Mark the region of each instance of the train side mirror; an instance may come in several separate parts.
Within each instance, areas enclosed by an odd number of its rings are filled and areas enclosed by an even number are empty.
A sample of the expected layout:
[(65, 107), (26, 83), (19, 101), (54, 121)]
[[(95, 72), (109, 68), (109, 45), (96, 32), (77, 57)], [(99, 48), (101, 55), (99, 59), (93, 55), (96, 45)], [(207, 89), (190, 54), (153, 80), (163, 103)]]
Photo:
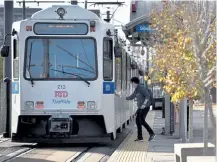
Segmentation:
[(9, 55), (9, 46), (5, 45), (4, 44), (1, 48), (1, 57), (8, 57)]
[(15, 36), (17, 33), (18, 32), (14, 29), (13, 28), (12, 33), (8, 34), (5, 35), (3, 46), (1, 47), (1, 51), (0, 51), (1, 53), (1, 57), (8, 57), (9, 56), (10, 46), (6, 45), (5, 44), (6, 38), (9, 36)]
[(116, 58), (118, 58), (122, 57), (122, 48), (119, 46), (115, 46), (114, 49), (114, 53)]

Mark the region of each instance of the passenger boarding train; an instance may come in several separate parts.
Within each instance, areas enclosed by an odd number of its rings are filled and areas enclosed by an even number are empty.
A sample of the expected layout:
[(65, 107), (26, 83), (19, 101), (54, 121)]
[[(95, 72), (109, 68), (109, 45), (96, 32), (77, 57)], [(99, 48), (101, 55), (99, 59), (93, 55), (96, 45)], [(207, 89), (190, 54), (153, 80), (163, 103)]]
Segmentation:
[[(126, 47), (119, 42), (117, 33), (113, 25), (102, 20), (94, 13), (88, 10), (75, 5), (55, 5), (33, 14), (31, 18), (13, 23), (11, 37), (11, 47), (4, 45), (1, 50), (1, 57), (9, 57), (9, 48), (11, 49), (12, 69), (11, 130), (12, 141), (21, 142), (45, 142), (54, 141), (64, 143), (74, 142), (79, 139), (90, 140), (100, 140), (100, 138), (108, 137), (115, 141), (116, 138), (116, 132), (121, 131), (134, 115), (136, 110), (135, 101), (126, 101), (125, 97), (131, 93), (133, 89), (130, 83), (131, 76), (139, 76), (139, 71), (138, 66), (132, 58), (131, 60), (130, 53)], [(122, 94), (120, 98), (118, 93)]]

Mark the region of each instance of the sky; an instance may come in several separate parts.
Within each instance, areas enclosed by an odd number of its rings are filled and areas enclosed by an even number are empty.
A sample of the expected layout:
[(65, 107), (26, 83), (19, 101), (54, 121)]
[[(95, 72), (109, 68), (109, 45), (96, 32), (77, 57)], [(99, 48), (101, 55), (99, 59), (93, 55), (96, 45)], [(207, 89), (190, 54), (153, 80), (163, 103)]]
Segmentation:
[[(114, 21), (114, 24), (122, 24), (118, 22), (119, 21), (125, 24), (129, 22), (130, 4), (130, 0), (118, 0), (120, 2), (125, 2), (125, 5), (122, 6), (118, 8), (116, 12), (115, 11), (114, 19), (118, 21), (116, 21)], [(52, 3), (52, 2), (50, 3), (41, 3), (40, 2), (39, 7), (37, 3), (26, 3), (26, 7), (35, 8), (42, 8), (44, 9), (48, 7), (52, 6)], [(94, 6), (90, 4), (88, 4), (88, 9), (100, 9), (102, 14), (104, 14), (106, 12), (106, 8), (110, 6), (98, 7), (100, 6)], [(104, 1), (108, 2), (117, 2), (117, 0), (89, 0), (89, 1), (100, 2)], [(14, 7), (17, 7), (22, 8), (22, 4), (20, 5), (16, 2), (21, 0), (14, 0)], [(111, 9), (110, 9), (111, 11), (116, 9), (118, 7), (116, 6), (111, 6), (110, 4)], [(4, 0), (0, 0), (0, 4), (3, 5), (4, 5)], [(70, 0), (59, 0), (62, 1), (66, 1), (66, 5), (71, 3), (67, 3), (67, 1), (69, 2)], [(77, 4), (82, 7), (84, 7), (84, 4), (82, 3)], [(60, 1), (58, 0), (45, 0), (47, 1)], [(86, 0), (78, 0), (78, 2), (83, 2)], [(53, 3), (53, 4), (57, 5), (62, 3)], [(35, 1), (33, 0), (27, 0), (30, 1)], [(40, 0), (38, 1), (42, 1), (44, 0)], [(6, 0), (8, 1), (10, 0)]]
[[(127, 24), (130, 20), (130, 4), (131, 0), (87, 0), (89, 1), (100, 2), (104, 1), (108, 2), (117, 2), (117, 1), (121, 2), (125, 2), (125, 4), (117, 9), (113, 17), (114, 18), (112, 22), (111, 20), (111, 24), (113, 21), (114, 25), (120, 26), (118, 25), (123, 25)], [(33, 8), (40, 8), (44, 9), (48, 7), (52, 6), (52, 4), (53, 4), (57, 5), (61, 3), (54, 3), (50, 2), (52, 3), (40, 3), (38, 7), (38, 4), (36, 3), (26, 3), (26, 7)], [(100, 9), (101, 14), (105, 14), (107, 10), (107, 7), (110, 7), (111, 13), (118, 7), (116, 6), (103, 6), (105, 7), (99, 6), (94, 6), (90, 4), (88, 4), (88, 9)], [(14, 7), (22, 8), (22, 4), (20, 5), (16, 2), (21, 0), (13, 0), (14, 2)], [(66, 1), (66, 4), (70, 4), (70, 0), (60, 0), (62, 1)], [(0, 5), (4, 5), (4, 0), (0, 0)], [(78, 3), (79, 6), (84, 7), (84, 3)], [(120, 31), (121, 37), (124, 37), (124, 34), (121, 32)], [(78, 2), (83, 2), (86, 0), (78, 0)], [(59, 1), (57, 0), (45, 0), (48, 1)], [(30, 1), (35, 1), (33, 0), (27, 0)], [(10, 1), (12, 0), (8, 0), (6, 1)], [(44, 0), (40, 0), (38, 1), (42, 1)]]

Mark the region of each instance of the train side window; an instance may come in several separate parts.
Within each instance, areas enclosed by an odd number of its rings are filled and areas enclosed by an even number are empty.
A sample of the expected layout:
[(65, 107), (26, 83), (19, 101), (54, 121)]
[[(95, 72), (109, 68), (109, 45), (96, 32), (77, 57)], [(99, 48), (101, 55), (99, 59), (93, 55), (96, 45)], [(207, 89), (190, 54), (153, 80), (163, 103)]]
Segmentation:
[(18, 41), (17, 39), (13, 39), (13, 76), (14, 80), (18, 80), (19, 78), (19, 58), (18, 60), (19, 56)]
[(103, 45), (103, 77), (105, 81), (112, 81), (113, 79), (113, 43), (112, 39), (108, 38), (104, 38)]

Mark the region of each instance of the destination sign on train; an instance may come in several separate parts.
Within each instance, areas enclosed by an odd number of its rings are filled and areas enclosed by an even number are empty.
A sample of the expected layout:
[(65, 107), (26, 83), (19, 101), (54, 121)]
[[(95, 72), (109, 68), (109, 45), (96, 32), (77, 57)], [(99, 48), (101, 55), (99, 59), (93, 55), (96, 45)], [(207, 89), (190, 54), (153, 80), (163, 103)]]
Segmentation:
[(88, 32), (88, 28), (87, 24), (83, 23), (63, 23), (59, 24), (55, 23), (36, 23), (34, 26), (34, 32), (39, 35), (86, 35)]

